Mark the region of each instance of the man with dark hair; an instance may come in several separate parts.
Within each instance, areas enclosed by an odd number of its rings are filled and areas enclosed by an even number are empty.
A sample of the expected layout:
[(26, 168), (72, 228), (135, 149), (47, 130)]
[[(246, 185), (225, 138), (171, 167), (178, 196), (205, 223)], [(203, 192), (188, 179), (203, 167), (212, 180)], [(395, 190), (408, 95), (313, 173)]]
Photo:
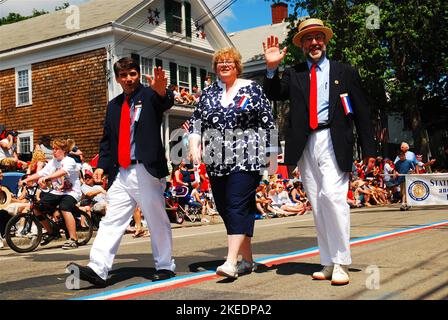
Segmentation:
[(286, 48), (279, 50), (278, 38), (271, 36), (263, 44), (267, 66), (264, 88), (268, 98), (275, 100), (290, 100), (290, 111), (285, 131), (285, 164), (297, 165), (301, 173), (305, 190), (311, 203), (316, 226), (321, 262), (324, 267), (322, 271), (313, 273), (313, 279), (330, 280), (333, 285), (343, 285), (349, 283), (348, 267), (351, 263), (350, 241), (350, 210), (346, 200), (349, 182), (349, 173), (352, 169), (354, 136), (352, 128), (355, 123), (364, 157), (375, 157), (376, 151), (369, 107), (361, 87), (361, 80), (356, 70), (350, 66), (326, 58), (326, 47), (334, 32), (319, 19), (311, 18), (301, 22), (292, 43), (301, 49), (307, 61), (286, 69), (281, 80), (276, 69), (285, 56)]
[(130, 221), (136, 206), (140, 207), (147, 223), (151, 236), (151, 243), (156, 272), (153, 276), (153, 281), (168, 279), (174, 276), (175, 264), (172, 258), (172, 239), (171, 226), (165, 210), (164, 191), (166, 182), (165, 178), (168, 174), (167, 162), (160, 134), (163, 112), (172, 107), (174, 100), (172, 92), (166, 88), (168, 82), (163, 69), (159, 67), (154, 69), (154, 78), (147, 76), (150, 87), (143, 86), (140, 82), (140, 69), (137, 62), (130, 58), (122, 58), (113, 65), (116, 79), (124, 92), (109, 102), (104, 123), (104, 132), (100, 144), (99, 158), (97, 168), (94, 172), (95, 182), (101, 182), (104, 173), (109, 175), (108, 204), (105, 216), (102, 220), (90, 253), (90, 262), (87, 267), (70, 264), (79, 270), (80, 278), (98, 286), (104, 286), (122, 237)]

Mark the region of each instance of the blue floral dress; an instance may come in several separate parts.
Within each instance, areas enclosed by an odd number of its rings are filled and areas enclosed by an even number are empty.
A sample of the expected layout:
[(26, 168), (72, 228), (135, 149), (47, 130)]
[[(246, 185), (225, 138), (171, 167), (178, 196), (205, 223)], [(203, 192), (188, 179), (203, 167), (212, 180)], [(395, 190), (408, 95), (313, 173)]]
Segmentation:
[(212, 176), (222, 176), (241, 171), (260, 171), (265, 168), (267, 160), (267, 154), (277, 143), (277, 133), (269, 101), (263, 92), (261, 86), (251, 80), (237, 79), (230, 93), (226, 93), (225, 84), (220, 81), (216, 81), (211, 85), (204, 89), (197, 106), (192, 116), (189, 120), (189, 128), (190, 134), (196, 134), (201, 136), (203, 145), (203, 160), (207, 167), (208, 174)]

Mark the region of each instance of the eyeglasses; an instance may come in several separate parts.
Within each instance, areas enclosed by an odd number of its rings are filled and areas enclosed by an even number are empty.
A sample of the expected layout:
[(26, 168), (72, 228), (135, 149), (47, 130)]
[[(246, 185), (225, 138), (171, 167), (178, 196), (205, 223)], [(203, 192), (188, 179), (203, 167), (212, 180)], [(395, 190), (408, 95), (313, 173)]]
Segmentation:
[(225, 66), (223, 65), (233, 66), (235, 63), (235, 61), (231, 60), (226, 60), (224, 61), (217, 61), (217, 66)]
[(303, 41), (306, 42), (312, 42), (314, 38), (317, 42), (320, 42), (324, 40), (325, 39), (325, 35), (320, 33), (319, 34), (311, 35), (307, 35), (303, 37)]
[(130, 71), (132, 72), (120, 72), (119, 75), (120, 78), (125, 78), (129, 76), (134, 77), (138, 76), (138, 72), (134, 71)]

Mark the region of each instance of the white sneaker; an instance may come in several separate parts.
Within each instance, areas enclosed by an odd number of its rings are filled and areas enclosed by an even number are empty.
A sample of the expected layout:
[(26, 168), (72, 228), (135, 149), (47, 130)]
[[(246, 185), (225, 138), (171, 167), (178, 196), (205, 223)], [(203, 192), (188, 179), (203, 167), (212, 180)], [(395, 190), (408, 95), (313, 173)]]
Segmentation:
[(236, 265), (233, 264), (228, 261), (226, 261), (223, 265), (219, 266), (216, 271), (216, 274), (219, 275), (230, 278), (236, 278), (238, 277), (238, 273)]
[(0, 236), (0, 249), (4, 247), (3, 239), (1, 235)]
[(334, 285), (345, 285), (349, 283), (348, 266), (342, 266), (338, 264), (335, 264), (331, 279), (331, 284)]
[(244, 259), (242, 259), (237, 265), (237, 270), (238, 274), (243, 274), (250, 273), (256, 270), (257, 268), (257, 266), (255, 262), (250, 262)]
[(312, 274), (312, 278), (318, 280), (331, 280), (332, 278), (332, 277), (334, 266), (324, 266), (324, 267), (321, 271), (315, 272)]

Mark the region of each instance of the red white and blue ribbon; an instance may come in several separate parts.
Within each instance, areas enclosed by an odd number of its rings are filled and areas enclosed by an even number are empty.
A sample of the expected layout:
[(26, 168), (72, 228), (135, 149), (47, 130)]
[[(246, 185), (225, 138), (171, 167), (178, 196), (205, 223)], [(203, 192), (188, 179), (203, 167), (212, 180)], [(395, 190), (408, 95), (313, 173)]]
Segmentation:
[(242, 109), (243, 111), (247, 105), (249, 101), (249, 98), (245, 95), (243, 95), (239, 101), (237, 105), (237, 107)]
[(349, 113), (353, 114), (353, 112), (350, 101), (349, 97), (347, 93), (340, 95), (342, 103), (344, 109), (345, 115), (348, 115)]

